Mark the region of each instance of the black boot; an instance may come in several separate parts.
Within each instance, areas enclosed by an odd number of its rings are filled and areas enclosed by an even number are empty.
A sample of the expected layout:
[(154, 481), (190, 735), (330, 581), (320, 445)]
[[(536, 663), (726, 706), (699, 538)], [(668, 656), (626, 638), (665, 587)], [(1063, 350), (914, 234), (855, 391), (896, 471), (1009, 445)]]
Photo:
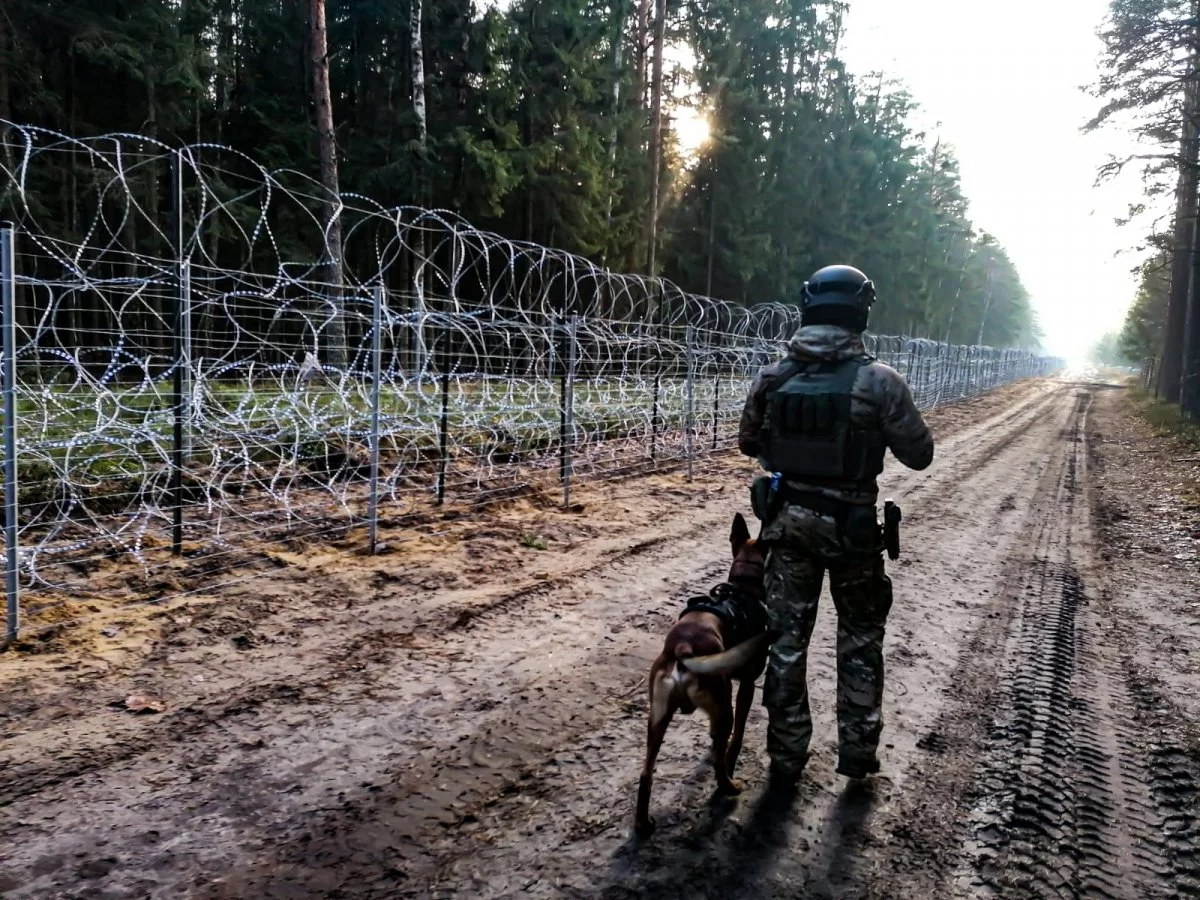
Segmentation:
[(867, 753), (851, 753), (843, 752), (839, 754), (839, 759), (836, 771), (839, 774), (852, 779), (860, 779), (880, 771), (881, 765), (874, 751)]
[(806, 755), (802, 761), (785, 763), (773, 759), (770, 764), (767, 791), (771, 793), (777, 793), (794, 796), (808, 760)]

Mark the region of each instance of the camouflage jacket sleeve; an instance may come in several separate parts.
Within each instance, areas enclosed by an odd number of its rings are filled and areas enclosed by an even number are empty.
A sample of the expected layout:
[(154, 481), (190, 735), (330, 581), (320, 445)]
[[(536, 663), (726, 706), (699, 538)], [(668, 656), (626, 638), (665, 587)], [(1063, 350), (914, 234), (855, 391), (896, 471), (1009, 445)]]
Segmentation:
[(932, 436), (920, 412), (916, 406), (909, 386), (898, 373), (889, 368), (883, 385), (884, 395), (881, 399), (882, 429), (888, 447), (900, 462), (911, 469), (922, 470), (931, 465), (934, 455), (934, 444)]
[(738, 436), (738, 446), (741, 453), (750, 457), (757, 457), (760, 452), (760, 436), (765, 417), (765, 403), (768, 384), (774, 367), (768, 367), (760, 372), (752, 384), (741, 415)]

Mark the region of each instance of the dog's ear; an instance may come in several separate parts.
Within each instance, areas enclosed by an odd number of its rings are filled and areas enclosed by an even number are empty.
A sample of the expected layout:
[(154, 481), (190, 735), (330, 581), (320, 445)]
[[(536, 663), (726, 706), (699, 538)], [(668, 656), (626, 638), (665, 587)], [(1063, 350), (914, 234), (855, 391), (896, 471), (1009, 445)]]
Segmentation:
[(736, 557), (742, 548), (751, 538), (747, 524), (741, 513), (737, 513), (734, 518), (730, 538), (734, 557)]

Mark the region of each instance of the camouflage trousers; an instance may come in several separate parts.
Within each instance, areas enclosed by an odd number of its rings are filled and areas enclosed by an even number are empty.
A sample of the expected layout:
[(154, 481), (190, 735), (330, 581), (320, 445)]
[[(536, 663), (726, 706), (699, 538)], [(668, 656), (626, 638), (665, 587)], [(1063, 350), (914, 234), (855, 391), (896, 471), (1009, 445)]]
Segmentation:
[(892, 590), (876, 540), (849, 547), (833, 521), (790, 506), (763, 531), (770, 550), (767, 567), (766, 604), (770, 627), (781, 635), (771, 647), (762, 700), (769, 713), (768, 752), (773, 762), (794, 770), (803, 766), (808, 757), (812, 728), (806, 672), (808, 649), (816, 618), (824, 572), (829, 572), (831, 593), (837, 614), (837, 712), (840, 755), (845, 758), (874, 756), (881, 735), (884, 676), (882, 647), (887, 616), (892, 603)]

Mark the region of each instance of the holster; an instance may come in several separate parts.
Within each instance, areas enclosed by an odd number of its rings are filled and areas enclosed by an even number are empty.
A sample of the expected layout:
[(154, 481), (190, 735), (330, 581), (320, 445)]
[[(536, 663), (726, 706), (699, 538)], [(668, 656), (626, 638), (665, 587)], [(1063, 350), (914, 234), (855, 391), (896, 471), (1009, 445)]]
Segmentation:
[(885, 500), (883, 522), (883, 540), (889, 559), (896, 561), (900, 555), (900, 544), (899, 533), (902, 514), (900, 507), (890, 499)]

